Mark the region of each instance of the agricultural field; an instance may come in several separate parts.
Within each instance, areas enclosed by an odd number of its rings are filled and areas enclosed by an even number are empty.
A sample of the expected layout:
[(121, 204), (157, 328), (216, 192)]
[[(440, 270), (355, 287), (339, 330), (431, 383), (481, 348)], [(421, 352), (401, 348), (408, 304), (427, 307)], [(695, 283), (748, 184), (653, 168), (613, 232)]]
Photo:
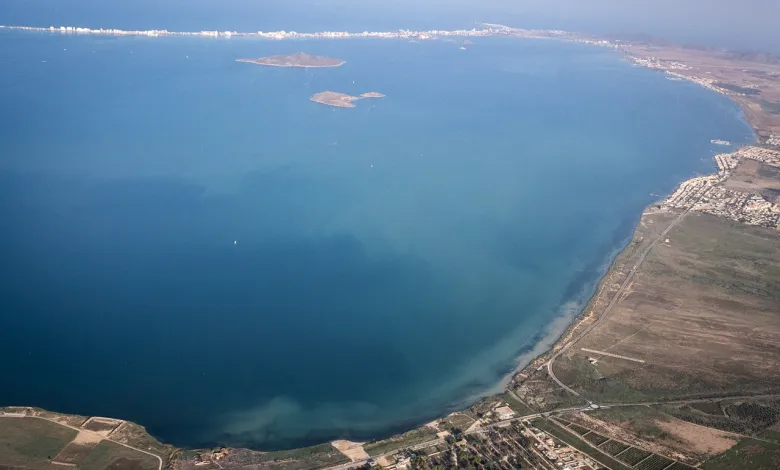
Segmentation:
[(18, 467), (32, 469), (48, 469), (53, 458), (63, 450), (76, 436), (78, 432), (69, 428), (41, 419), (0, 417), (0, 462), (9, 467)]
[(635, 468), (639, 470), (662, 470), (669, 466), (674, 461), (661, 456), (654, 454), (639, 463), (635, 465)]
[(620, 442), (618, 441), (610, 440), (600, 445), (600, 449), (604, 451), (610, 455), (614, 456), (624, 451), (630, 447), (626, 444)]
[(46, 418), (38, 416), (16, 417), (0, 417), (0, 463), (11, 468), (40, 469), (50, 469), (60, 466), (90, 470), (158, 470), (161, 462), (155, 457), (104, 439), (101, 435), (87, 429), (79, 431), (65, 423), (74, 422), (84, 423), (85, 419), (69, 419), (57, 414), (57, 422), (49, 420), (55, 414), (45, 413)]
[(80, 470), (157, 470), (159, 466), (158, 460), (150, 455), (144, 454), (117, 444), (110, 441), (104, 440), (84, 459), (80, 466)]
[(634, 448), (630, 448), (619, 456), (620, 460), (632, 466), (637, 464), (647, 458), (651, 455), (651, 453), (640, 449)]
[(626, 470), (631, 467), (623, 464), (603, 451), (594, 447), (570, 431), (550, 420), (539, 419), (532, 422), (533, 425), (549, 433), (562, 441), (587, 455), (608, 468), (615, 470)]

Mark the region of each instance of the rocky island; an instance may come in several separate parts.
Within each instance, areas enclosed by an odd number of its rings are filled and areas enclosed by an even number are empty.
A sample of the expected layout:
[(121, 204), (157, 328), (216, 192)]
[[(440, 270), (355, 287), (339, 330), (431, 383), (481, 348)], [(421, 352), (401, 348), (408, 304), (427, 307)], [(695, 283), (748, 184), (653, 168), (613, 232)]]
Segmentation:
[(337, 107), (347, 107), (351, 108), (356, 106), (353, 102), (361, 99), (372, 98), (381, 98), (386, 95), (376, 92), (370, 92), (364, 93), (358, 96), (354, 96), (342, 93), (329, 91), (324, 92), (316, 93), (310, 99), (315, 102)]
[(321, 56), (315, 56), (301, 52), (290, 55), (285, 55), (271, 56), (254, 59), (250, 59), (240, 58), (235, 60), (238, 62), (251, 63), (260, 65), (282, 67), (318, 68), (333, 67), (339, 67), (346, 62), (342, 60)]

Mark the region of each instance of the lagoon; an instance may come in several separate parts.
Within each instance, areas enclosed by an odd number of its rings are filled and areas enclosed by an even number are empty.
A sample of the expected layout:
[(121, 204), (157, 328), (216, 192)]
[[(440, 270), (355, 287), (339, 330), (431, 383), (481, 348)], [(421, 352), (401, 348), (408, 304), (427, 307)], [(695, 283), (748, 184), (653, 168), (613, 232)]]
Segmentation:
[[(583, 306), (607, 264), (629, 237), (642, 210), (696, 172), (712, 172), (713, 138), (740, 144), (753, 138), (737, 107), (725, 97), (630, 64), (606, 49), (542, 40), (481, 39), (461, 50), (460, 43), (366, 40), (277, 42), (249, 39), (64, 37), (55, 34), (0, 33), (0, 220), (0, 290), (5, 336), (0, 348), (6, 367), (0, 403), (38, 406), (62, 412), (110, 416), (139, 422), (164, 441), (186, 446), (223, 444), (275, 450), (337, 438), (371, 439), (424, 422), (491, 391), (522, 356)], [(235, 58), (291, 54), (299, 51), (347, 60), (341, 68), (291, 69), (236, 63)], [(387, 97), (337, 109), (310, 101), (311, 94), (328, 90), (354, 95), (376, 90)]]

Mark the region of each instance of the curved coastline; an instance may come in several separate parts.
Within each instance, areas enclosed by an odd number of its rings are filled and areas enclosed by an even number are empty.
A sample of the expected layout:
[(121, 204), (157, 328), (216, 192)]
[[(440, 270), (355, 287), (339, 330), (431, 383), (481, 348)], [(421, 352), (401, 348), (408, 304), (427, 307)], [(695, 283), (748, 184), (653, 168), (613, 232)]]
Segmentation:
[[(577, 300), (582, 307), (575, 312), (564, 313), (553, 318), (548, 328), (533, 339), (541, 338), (515, 358), (516, 366), (488, 391), (473, 396), (467, 400), (461, 400), (462, 403), (498, 393), (502, 393), (518, 373), (543, 361), (560, 345), (564, 339), (584, 321), (586, 312), (606, 280), (605, 276), (614, 264), (617, 258), (631, 241), (635, 229), (641, 218), (641, 213), (632, 226), (628, 237), (620, 237), (620, 242), (615, 245), (590, 282), (581, 288), (581, 294), (571, 299), (564, 299), (557, 309), (564, 310), (567, 303)], [(96, 31), (113, 31), (115, 30), (65, 31), (55, 29), (0, 26), (0, 29), (25, 30), (71, 34), (107, 34), (126, 35), (131, 33), (100, 33)], [(743, 107), (742, 103), (728, 94), (707, 86), (712, 91), (726, 95), (742, 111), (741, 116), (751, 129), (755, 141), (760, 141), (760, 132), (751, 122)], [(233, 35), (248, 35), (278, 39), (284, 39), (271, 36), (259, 36), (260, 33), (219, 33), (215, 35), (199, 33), (166, 33), (172, 35), (200, 35), (206, 37), (229, 37)], [(357, 35), (351, 36), (305, 36), (295, 33), (297, 37), (374, 37)], [(396, 36), (375, 36), (396, 38), (415, 37), (398, 35)], [(477, 32), (496, 31), (492, 29), (477, 30)], [(418, 35), (429, 32), (413, 32)], [(153, 36), (152, 34), (134, 34), (138, 35)], [(687, 180), (678, 182), (678, 187)], [(751, 141), (741, 145), (749, 145)], [(284, 65), (264, 64), (274, 66)]]

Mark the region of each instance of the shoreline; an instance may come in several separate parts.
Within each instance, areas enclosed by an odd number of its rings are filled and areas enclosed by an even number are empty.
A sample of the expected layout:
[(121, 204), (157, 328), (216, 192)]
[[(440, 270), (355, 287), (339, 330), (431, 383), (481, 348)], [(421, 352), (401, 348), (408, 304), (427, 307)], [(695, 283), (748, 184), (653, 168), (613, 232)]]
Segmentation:
[[(600, 317), (591, 315), (592, 304), (597, 301), (609, 279), (609, 275), (621, 256), (635, 239), (638, 225), (657, 203), (652, 203), (643, 209), (633, 226), (630, 234), (616, 245), (599, 269), (590, 288), (577, 299), (565, 299), (557, 309), (563, 313), (552, 318), (546, 329), (539, 333), (541, 338), (513, 360), (517, 363), (510, 372), (505, 373), (497, 384), (484, 393), (473, 395), (475, 399), (490, 397), (508, 391), (519, 375), (547, 360), (567, 343), (575, 332), (586, 322)], [(705, 85), (685, 76), (679, 75), (682, 80), (696, 83), (726, 97), (740, 109), (740, 116), (751, 130), (753, 143), (738, 144), (731, 151), (760, 142), (761, 138), (760, 129), (751, 119), (748, 106), (745, 101), (730, 93)], [(56, 29), (0, 26), (0, 30), (17, 30), (49, 32), (63, 34), (93, 34), (140, 35), (153, 36), (148, 34), (105, 32), (110, 30), (89, 30), (92, 32), (70, 31), (63, 31)], [(269, 36), (256, 36), (261, 33), (218, 33), (214, 35), (198, 33), (165, 33), (171, 35), (192, 35), (210, 37), (224, 37), (248, 35), (264, 38), (282, 39)], [(324, 68), (337, 66), (265, 64), (260, 65), (289, 68)], [(570, 301), (582, 302), (582, 308), (571, 316), (566, 310), (566, 306)], [(306, 36), (296, 33), (294, 38), (323, 37), (390, 37), (388, 36)], [(626, 58), (636, 62), (636, 57), (626, 50), (616, 49)], [(637, 63), (637, 65), (669, 75), (668, 71)], [(667, 196), (672, 194), (690, 178), (679, 182)], [(237, 62), (258, 63), (250, 60), (236, 59)], [(472, 403), (464, 406), (469, 407), (476, 402), (471, 399), (464, 399)], [(415, 37), (398, 35), (391, 38)], [(717, 174), (717, 168), (707, 175)], [(491, 30), (473, 30), (478, 33)], [(524, 36), (515, 36), (519, 38), (528, 38)], [(570, 40), (561, 36), (561, 40)], [(422, 34), (418, 31), (409, 33)]]

